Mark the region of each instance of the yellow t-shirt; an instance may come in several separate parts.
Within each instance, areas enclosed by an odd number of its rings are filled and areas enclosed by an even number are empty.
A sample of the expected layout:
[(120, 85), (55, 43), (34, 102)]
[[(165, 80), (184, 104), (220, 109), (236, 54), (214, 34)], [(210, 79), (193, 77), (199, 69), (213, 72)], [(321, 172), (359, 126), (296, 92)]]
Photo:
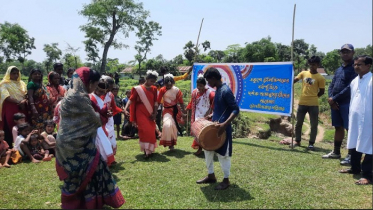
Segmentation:
[(325, 78), (321, 75), (319, 73), (313, 74), (310, 73), (310, 71), (303, 71), (297, 75), (296, 78), (300, 80), (302, 80), (302, 91), (299, 102), (299, 105), (313, 106), (317, 106), (319, 105), (318, 100), (318, 95), (317, 97), (320, 88), (325, 90)]

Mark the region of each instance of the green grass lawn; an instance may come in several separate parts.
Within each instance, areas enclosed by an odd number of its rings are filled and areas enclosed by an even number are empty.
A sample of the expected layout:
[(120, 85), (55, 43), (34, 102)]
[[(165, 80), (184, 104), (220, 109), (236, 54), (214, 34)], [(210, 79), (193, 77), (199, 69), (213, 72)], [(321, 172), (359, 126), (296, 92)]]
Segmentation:
[[(139, 149), (138, 140), (118, 141), (118, 151), (116, 157), (117, 163), (111, 170), (127, 202), (121, 208), (130, 209), (217, 209), (288, 208), (330, 208), (337, 209), (341, 208), (362, 209), (372, 208), (372, 185), (364, 186), (358, 186), (354, 184), (355, 176), (337, 173), (341, 167), (338, 160), (325, 160), (320, 157), (331, 150), (331, 145), (323, 143), (316, 144), (316, 151), (309, 152), (303, 147), (292, 150), (287, 146), (278, 144), (278, 139), (261, 140), (249, 139), (235, 139), (233, 145), (233, 152), (231, 174), (231, 187), (224, 191), (214, 191), (216, 184), (208, 185), (198, 185), (194, 182), (207, 174), (203, 158), (192, 155), (193, 150), (190, 146), (192, 142), (192, 137), (180, 137), (175, 151), (171, 152), (166, 148), (159, 147), (151, 159), (145, 160)], [(44, 162), (39, 164), (25, 163), (14, 165), (10, 169), (0, 168), (0, 207), (8, 209), (21, 208), (60, 208), (60, 189), (61, 183), (56, 174), (53, 162)], [(215, 164), (216, 176), (220, 182), (224, 176), (216, 158)], [(344, 156), (346, 151), (342, 150)]]

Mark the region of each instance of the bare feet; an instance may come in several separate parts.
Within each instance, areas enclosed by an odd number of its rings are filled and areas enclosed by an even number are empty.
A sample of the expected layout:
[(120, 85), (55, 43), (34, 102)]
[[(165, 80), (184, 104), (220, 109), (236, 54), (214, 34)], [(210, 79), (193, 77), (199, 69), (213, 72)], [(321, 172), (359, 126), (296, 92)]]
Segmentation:
[(37, 160), (34, 158), (30, 161), (33, 163), (40, 163), (42, 161)]
[(4, 166), (2, 167), (10, 168), (11, 167), (8, 163), (6, 163), (2, 165)]
[(361, 178), (354, 183), (357, 185), (368, 185), (372, 183), (367, 179), (365, 178)]
[(52, 158), (50, 157), (47, 157), (43, 158), (43, 161), (51, 161)]

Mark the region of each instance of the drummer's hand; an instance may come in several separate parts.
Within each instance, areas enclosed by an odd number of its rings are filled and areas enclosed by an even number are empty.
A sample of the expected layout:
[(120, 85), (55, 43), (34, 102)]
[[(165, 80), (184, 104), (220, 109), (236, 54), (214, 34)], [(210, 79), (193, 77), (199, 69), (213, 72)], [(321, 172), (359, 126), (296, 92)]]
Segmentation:
[(151, 121), (152, 120), (156, 120), (156, 117), (157, 113), (152, 113), (150, 116)]
[(226, 124), (224, 123), (219, 123), (215, 125), (218, 127), (218, 136), (221, 136), (224, 132), (226, 128)]
[(213, 114), (208, 114), (210, 115), (206, 115), (205, 118), (205, 119), (210, 120), (211, 119)]

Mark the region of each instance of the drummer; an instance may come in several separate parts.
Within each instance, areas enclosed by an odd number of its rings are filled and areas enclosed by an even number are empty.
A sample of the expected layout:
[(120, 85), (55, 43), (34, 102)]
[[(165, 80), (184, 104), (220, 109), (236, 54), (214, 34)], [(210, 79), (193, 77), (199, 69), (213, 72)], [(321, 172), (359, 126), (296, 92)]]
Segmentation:
[[(202, 74), (199, 74), (196, 82), (197, 84), (197, 88), (193, 90), (191, 95), (191, 99), (187, 107), (187, 110), (191, 110), (191, 125), (198, 119), (202, 118), (203, 119), (204, 118), (211, 113), (212, 113), (214, 96), (215, 96), (215, 90), (211, 88), (207, 88), (206, 85), (206, 81)], [(199, 144), (196, 138), (195, 138), (191, 146), (193, 149), (197, 149), (197, 151), (193, 154), (199, 156), (202, 152), (202, 148)]]
[(226, 140), (224, 144), (218, 149), (214, 151), (204, 151), (205, 155), (205, 160), (208, 172), (208, 176), (202, 179), (197, 181), (197, 184), (212, 183), (216, 183), (217, 181), (214, 172), (213, 157), (216, 152), (221, 166), (224, 173), (224, 177), (223, 181), (216, 186), (214, 190), (222, 190), (227, 189), (230, 185), (229, 177), (230, 173), (232, 150), (232, 130), (231, 123), (234, 118), (239, 114), (239, 108), (236, 102), (235, 97), (230, 88), (226, 84), (221, 82), (221, 75), (216, 68), (211, 67), (204, 73), (204, 77), (207, 81), (209, 86), (216, 89), (214, 100), (214, 108), (213, 113), (207, 116), (208, 120), (212, 118), (212, 121), (217, 121), (219, 122), (215, 125), (219, 128), (218, 135), (223, 134), (226, 130)]

